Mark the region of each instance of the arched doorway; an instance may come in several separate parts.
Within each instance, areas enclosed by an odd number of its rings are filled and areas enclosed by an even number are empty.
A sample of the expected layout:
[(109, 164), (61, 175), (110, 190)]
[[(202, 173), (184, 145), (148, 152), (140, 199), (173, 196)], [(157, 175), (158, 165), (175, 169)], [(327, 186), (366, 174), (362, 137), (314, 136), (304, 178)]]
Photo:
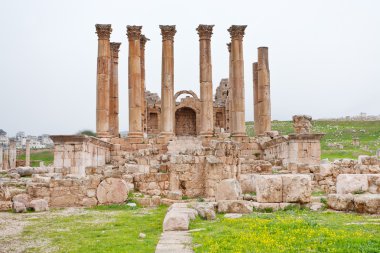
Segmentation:
[(192, 109), (188, 107), (184, 107), (179, 109), (175, 112), (175, 134), (178, 136), (186, 136), (191, 135), (195, 136), (196, 134), (196, 112)]

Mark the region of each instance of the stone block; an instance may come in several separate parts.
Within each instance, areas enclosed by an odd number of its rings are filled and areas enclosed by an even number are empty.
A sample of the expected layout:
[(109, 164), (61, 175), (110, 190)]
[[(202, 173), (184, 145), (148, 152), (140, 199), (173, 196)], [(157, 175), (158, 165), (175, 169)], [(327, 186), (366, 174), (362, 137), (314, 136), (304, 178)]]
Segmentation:
[(235, 200), (242, 199), (242, 192), (241, 187), (239, 183), (236, 179), (224, 179), (226, 180), (222, 180), (217, 186), (216, 193), (215, 199), (216, 197), (216, 201), (225, 200)]
[(363, 195), (359, 195), (354, 197), (354, 209), (356, 212), (363, 213), (376, 214), (380, 214), (380, 194), (365, 194)]
[(97, 198), (100, 204), (121, 203), (125, 202), (128, 197), (128, 194), (129, 190), (127, 185), (125, 181), (121, 179), (117, 178), (107, 178), (100, 183), (97, 189)]
[(368, 180), (367, 175), (363, 174), (340, 174), (339, 176), (338, 174), (336, 186), (337, 194), (344, 194), (351, 193), (364, 192), (368, 191)]
[(282, 203), (266, 203), (252, 202), (253, 208), (257, 210), (269, 210), (276, 211), (280, 209), (280, 204)]
[(311, 178), (309, 175), (299, 174), (291, 174), (287, 175), (282, 175), (282, 200), (283, 202), (298, 203), (306, 203), (310, 202), (312, 189), (311, 188)]
[(282, 179), (281, 175), (257, 175), (256, 180), (256, 191), (257, 201), (261, 203), (277, 203), (282, 202)]
[(0, 201), (0, 211), (7, 211), (12, 209), (12, 202), (10, 201)]
[(13, 211), (17, 213), (22, 213), (27, 211), (27, 209), (24, 203), (18, 202), (19, 201), (14, 201), (13, 204)]
[(180, 212), (168, 212), (164, 219), (163, 226), (163, 231), (183, 231), (188, 230), (190, 221), (190, 219), (188, 215), (184, 213)]
[(30, 202), (30, 208), (36, 212), (41, 212), (50, 210), (49, 209), (48, 202), (44, 199), (35, 199)]
[(334, 210), (343, 211), (353, 211), (354, 207), (354, 201), (353, 203), (354, 197), (352, 194), (329, 194), (327, 200), (328, 207)]
[(218, 212), (221, 213), (252, 213), (253, 209), (253, 204), (254, 202), (242, 200), (221, 200), (223, 201), (218, 201)]
[(242, 188), (242, 193), (251, 193), (256, 192), (256, 179), (255, 181), (256, 174), (241, 174), (238, 180), (240, 182), (241, 190)]

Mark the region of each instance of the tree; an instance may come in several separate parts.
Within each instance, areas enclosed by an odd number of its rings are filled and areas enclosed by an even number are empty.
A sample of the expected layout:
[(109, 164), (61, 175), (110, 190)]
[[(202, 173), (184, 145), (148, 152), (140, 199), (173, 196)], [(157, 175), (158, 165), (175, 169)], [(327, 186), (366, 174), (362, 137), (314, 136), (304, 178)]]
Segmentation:
[(94, 136), (95, 138), (96, 134), (97, 133), (95, 133), (91, 130), (85, 129), (87, 130), (82, 130), (77, 133), (77, 134), (81, 135)]

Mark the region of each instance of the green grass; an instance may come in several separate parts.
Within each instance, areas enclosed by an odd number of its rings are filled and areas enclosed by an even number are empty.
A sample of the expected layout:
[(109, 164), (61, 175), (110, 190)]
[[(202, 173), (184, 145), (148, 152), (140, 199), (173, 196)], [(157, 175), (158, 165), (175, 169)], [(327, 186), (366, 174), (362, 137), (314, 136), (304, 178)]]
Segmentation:
[[(380, 121), (313, 121), (313, 132), (321, 132), (327, 134), (321, 139), (322, 159), (327, 158), (331, 159), (348, 158), (356, 159), (360, 155), (376, 155), (376, 150), (380, 148)], [(286, 134), (293, 133), (292, 121), (272, 121), (272, 129), (278, 131), (282, 134)], [(249, 136), (254, 136), (253, 122), (247, 122), (247, 132)], [(328, 147), (328, 143), (338, 143), (343, 145), (343, 149), (339, 149), (336, 147)], [(360, 142), (360, 146), (356, 147), (352, 145), (352, 138), (359, 138)], [(367, 145), (368, 150), (364, 149)]]
[(232, 252), (236, 253), (241, 252), (271, 252), (275, 253), (280, 252), (356, 252), (380, 252), (380, 216), (364, 216), (353, 214), (325, 212), (323, 213), (304, 210), (291, 209), (286, 211), (280, 211), (272, 213), (254, 213), (238, 219), (232, 219), (224, 218), (223, 215), (217, 215), (217, 220), (213, 221), (206, 221), (198, 218), (190, 224), (192, 229), (202, 229), (192, 233), (195, 253), (206, 252), (210, 253), (217, 252)]
[[(49, 151), (45, 150), (44, 151), (32, 153), (31, 154), (30, 158), (32, 167), (38, 167), (40, 162), (40, 161), (44, 161), (44, 164), (47, 165), (52, 164), (54, 161), (54, 154), (53, 150)], [(25, 154), (22, 154), (17, 157), (18, 160), (25, 160)]]
[[(154, 252), (157, 243), (162, 230), (162, 223), (167, 207), (163, 206), (148, 209), (142, 208), (132, 208), (125, 205), (112, 205), (108, 206), (100, 206), (89, 209), (85, 212), (75, 214), (58, 216), (44, 216), (30, 220), (30, 224), (23, 230), (23, 238), (29, 240), (37, 240), (43, 238), (48, 240), (48, 245), (43, 245), (40, 247), (31, 248), (26, 252), (44, 252), (48, 249), (54, 249), (48, 252), (133, 252), (139, 253)], [(139, 233), (146, 233), (146, 238), (140, 240)]]

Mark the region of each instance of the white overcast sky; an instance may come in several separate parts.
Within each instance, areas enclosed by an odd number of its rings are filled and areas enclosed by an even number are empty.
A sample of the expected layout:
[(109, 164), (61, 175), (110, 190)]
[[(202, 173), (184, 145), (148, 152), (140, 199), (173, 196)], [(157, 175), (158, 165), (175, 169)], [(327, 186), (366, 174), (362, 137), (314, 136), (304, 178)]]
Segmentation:
[(161, 71), (161, 38), (158, 26), (162, 24), (177, 25), (175, 40), (175, 90), (192, 89), (199, 95), (199, 42), (195, 28), (200, 24), (215, 24), (212, 42), (213, 82), (215, 90), (221, 78), (228, 78), (228, 55), (226, 44), (229, 40), (228, 27), (233, 24), (248, 24), (244, 41), (246, 120), (253, 120), (252, 63), (257, 60), (257, 46), (269, 46), (269, 60), (271, 75), (272, 119), (289, 120), (293, 114), (308, 114), (315, 118), (354, 115), (363, 112), (376, 115), (380, 114), (380, 1), (358, 0), (279, 1), (205, 0), (179, 1), (170, 0), (132, 1), (89, 1), (69, 0), (62, 1), (40, 0), (0, 0), (0, 21), (2, 28), (0, 43), (0, 128), (12, 135), (19, 131), (24, 131), (28, 134), (71, 134), (83, 129), (95, 130), (97, 39), (94, 24), (99, 23), (111, 23), (113, 28), (111, 41), (121, 42), (119, 73), (120, 121), (121, 130), (128, 130), (128, 58), (126, 25), (142, 25), (144, 34), (152, 40), (146, 45), (146, 85), (149, 90), (160, 93)]

